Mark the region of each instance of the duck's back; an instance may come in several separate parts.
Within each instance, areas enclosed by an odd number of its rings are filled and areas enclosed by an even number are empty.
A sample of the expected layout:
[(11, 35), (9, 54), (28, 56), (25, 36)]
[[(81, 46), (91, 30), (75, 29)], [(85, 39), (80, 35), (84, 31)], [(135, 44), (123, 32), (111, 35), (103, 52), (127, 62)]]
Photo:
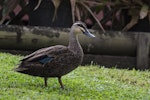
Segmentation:
[(27, 74), (35, 76), (46, 77), (55, 77), (62, 76), (68, 73), (73, 70), (81, 64), (83, 58), (83, 54), (79, 52), (80, 53), (75, 53), (69, 49), (69, 48), (65, 46), (57, 45), (58, 46), (54, 46), (46, 48), (41, 49), (27, 56), (23, 59), (20, 61), (22, 61), (19, 67), (15, 69), (17, 70), (16, 71)]

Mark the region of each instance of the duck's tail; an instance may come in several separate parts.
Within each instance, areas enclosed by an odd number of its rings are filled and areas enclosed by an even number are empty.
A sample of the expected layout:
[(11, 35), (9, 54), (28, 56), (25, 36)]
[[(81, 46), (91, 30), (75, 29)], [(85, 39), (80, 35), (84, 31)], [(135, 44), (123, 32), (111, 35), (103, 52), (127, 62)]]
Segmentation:
[(12, 69), (17, 72), (21, 72), (27, 70), (29, 68), (23, 68), (20, 67)]
[(28, 69), (29, 68), (25, 67), (23, 63), (17, 64), (18, 67), (13, 69), (13, 71), (20, 72), (24, 71)]

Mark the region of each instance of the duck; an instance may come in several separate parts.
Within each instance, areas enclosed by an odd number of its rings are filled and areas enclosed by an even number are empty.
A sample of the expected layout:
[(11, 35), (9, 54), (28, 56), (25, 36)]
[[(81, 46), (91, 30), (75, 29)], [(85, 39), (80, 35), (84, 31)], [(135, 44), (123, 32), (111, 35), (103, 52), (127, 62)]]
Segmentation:
[(30, 75), (32, 76), (36, 76), (44, 78), (44, 83), (46, 87), (48, 78), (57, 78), (61, 88), (64, 89), (64, 86), (62, 82), (61, 77), (69, 73), (78, 67), (82, 62), (84, 54), (81, 46), (78, 39), (79, 34), (83, 34), (89, 37), (94, 38), (95, 38), (95, 35), (94, 35), (88, 30), (86, 25), (84, 22), (78, 21), (71, 26), (71, 29), (69, 35), (69, 42), (68, 46), (58, 45), (42, 48), (26, 56), (22, 59), (21, 59), (19, 64), (17, 68), (13, 69), (17, 72)]

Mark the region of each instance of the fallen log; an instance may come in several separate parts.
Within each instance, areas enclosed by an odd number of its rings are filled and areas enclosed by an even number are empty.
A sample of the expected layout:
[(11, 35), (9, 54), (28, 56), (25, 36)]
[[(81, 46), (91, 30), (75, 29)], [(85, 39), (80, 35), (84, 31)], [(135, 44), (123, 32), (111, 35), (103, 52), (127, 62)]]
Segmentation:
[[(99, 31), (93, 30), (90, 31), (97, 37), (95, 39), (91, 39), (83, 35), (79, 35), (79, 40), (82, 46), (84, 51), (86, 54), (101, 55), (123, 56), (128, 56), (137, 57), (137, 61), (136, 63), (138, 67), (136, 68), (140, 69), (144, 69), (148, 68), (149, 50), (149, 45), (150, 45), (149, 41), (150, 35), (149, 33), (135, 32), (126, 32), (112, 31), (108, 31), (105, 33)], [(18, 26), (0, 26), (0, 49), (15, 50), (23, 50), (32, 51), (45, 47), (56, 45), (68, 45), (68, 34), (70, 30), (70, 29), (44, 27)], [(138, 38), (142, 36), (145, 36), (142, 38)], [(142, 54), (143, 55), (145, 56), (143, 58)], [(144, 61), (141, 60), (144, 59)], [(145, 39), (146, 36), (146, 41)], [(147, 49), (142, 49), (145, 48)]]
[[(36, 50), (40, 48), (50, 46), (59, 44), (64, 45), (68, 45), (68, 34), (70, 29), (55, 28), (45, 27), (36, 27), (16, 26), (1, 26), (0, 29), (0, 48), (3, 49), (7, 49), (26, 50)], [(96, 37), (95, 39), (91, 39), (83, 35), (81, 35), (79, 36), (79, 40), (85, 52), (86, 53), (108, 55), (125, 55), (134, 56), (136, 55), (135, 50), (136, 52), (136, 47), (137, 35), (136, 33), (116, 32), (114, 32), (110, 31), (105, 33), (91, 30), (94, 35), (95, 33)]]

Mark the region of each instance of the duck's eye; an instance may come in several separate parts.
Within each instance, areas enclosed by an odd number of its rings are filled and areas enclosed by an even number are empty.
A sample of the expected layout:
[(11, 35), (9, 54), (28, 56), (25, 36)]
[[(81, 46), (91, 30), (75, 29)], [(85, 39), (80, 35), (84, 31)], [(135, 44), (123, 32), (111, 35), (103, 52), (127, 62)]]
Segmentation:
[(83, 25), (79, 24), (78, 25), (78, 26), (83, 27)]
[(77, 25), (84, 28), (85, 27), (81, 24), (79, 24)]

